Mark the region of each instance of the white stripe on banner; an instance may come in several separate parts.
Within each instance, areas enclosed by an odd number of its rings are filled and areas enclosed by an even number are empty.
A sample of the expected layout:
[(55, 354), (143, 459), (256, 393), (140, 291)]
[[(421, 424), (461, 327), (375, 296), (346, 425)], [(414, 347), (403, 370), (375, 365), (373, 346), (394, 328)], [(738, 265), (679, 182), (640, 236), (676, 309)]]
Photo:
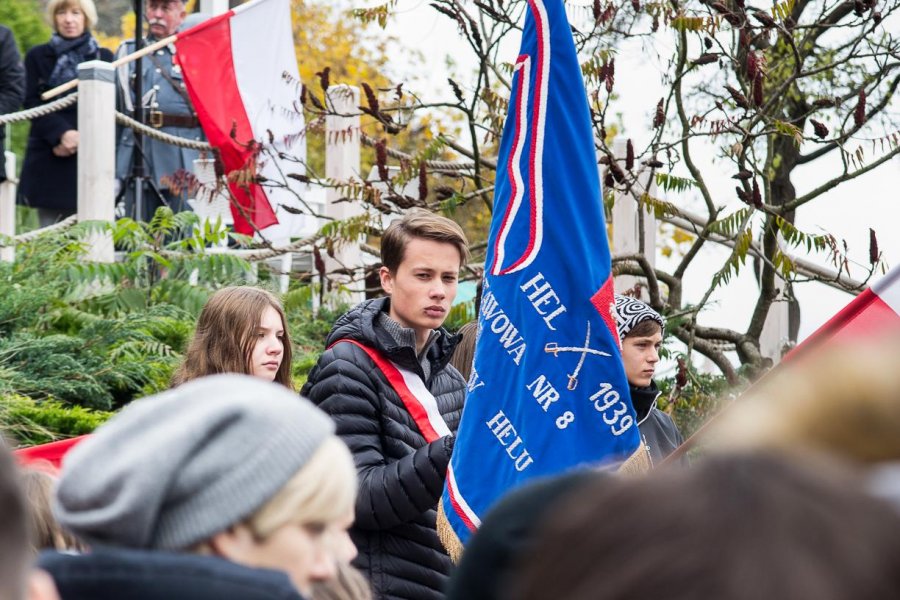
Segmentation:
[(409, 389), (425, 410), (429, 422), (440, 438), (451, 434), (450, 430), (439, 411), (436, 400), (425, 385), (420, 376), (392, 362), (392, 363), (401, 375)]
[(882, 278), (872, 286), (872, 291), (878, 295), (880, 299), (892, 309), (896, 313), (900, 316), (900, 267), (891, 270)]
[(466, 515), (476, 529), (481, 527), (481, 521), (477, 515), (466, 502), (460, 491), (456, 481), (454, 472), (451, 463), (448, 467), (447, 475), (450, 489), (453, 493), (453, 497), (459, 507)]

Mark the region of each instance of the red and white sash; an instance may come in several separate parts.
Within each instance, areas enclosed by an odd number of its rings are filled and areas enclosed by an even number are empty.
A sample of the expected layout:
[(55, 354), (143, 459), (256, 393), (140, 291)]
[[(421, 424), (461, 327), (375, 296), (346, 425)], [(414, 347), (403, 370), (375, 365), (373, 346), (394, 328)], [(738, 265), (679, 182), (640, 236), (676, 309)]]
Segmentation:
[(419, 375), (391, 361), (374, 349), (352, 339), (342, 339), (332, 343), (329, 349), (342, 342), (354, 344), (365, 352), (385, 376), (391, 386), (396, 392), (428, 443), (443, 437), (451, 434), (450, 430), (439, 411), (436, 400), (427, 388)]

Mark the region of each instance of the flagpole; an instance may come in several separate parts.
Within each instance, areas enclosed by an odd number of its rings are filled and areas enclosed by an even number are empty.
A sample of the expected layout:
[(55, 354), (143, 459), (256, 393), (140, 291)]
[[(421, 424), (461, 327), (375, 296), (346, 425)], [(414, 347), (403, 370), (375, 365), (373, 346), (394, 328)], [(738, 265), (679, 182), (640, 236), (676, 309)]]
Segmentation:
[[(154, 43), (146, 46), (137, 51), (122, 57), (116, 60), (111, 63), (114, 68), (134, 61), (154, 52), (159, 49), (169, 45), (177, 40), (177, 34), (165, 38)], [(76, 87), (78, 83), (78, 79), (76, 78), (45, 92), (41, 96), (42, 100), (48, 100)]]

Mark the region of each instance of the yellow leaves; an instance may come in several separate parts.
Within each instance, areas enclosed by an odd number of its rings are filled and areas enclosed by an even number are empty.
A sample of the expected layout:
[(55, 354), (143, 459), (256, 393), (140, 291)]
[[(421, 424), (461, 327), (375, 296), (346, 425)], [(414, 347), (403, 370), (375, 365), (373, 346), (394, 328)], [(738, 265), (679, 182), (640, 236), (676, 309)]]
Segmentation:
[(376, 22), (383, 30), (386, 26), (390, 8), (393, 8), (396, 4), (396, 0), (390, 0), (389, 2), (370, 8), (354, 9), (351, 13), (353, 17), (366, 24)]
[[(381, 73), (388, 63), (387, 48), (384, 42), (378, 43), (367, 33), (368, 24), (355, 19), (352, 15), (340, 14), (332, 7), (325, 3), (300, 0), (292, 0), (292, 23), (300, 77), (303, 82), (310, 85), (317, 80), (315, 74), (330, 66), (331, 84), (344, 83), (357, 86), (364, 80), (374, 88), (388, 87), (389, 82)], [(386, 9), (392, 3), (388, 3), (371, 10)]]
[(793, 138), (795, 144), (799, 147), (804, 139), (801, 129), (795, 125), (775, 119), (773, 121), (773, 125), (776, 131), (781, 135)]
[(782, 21), (786, 21), (791, 16), (796, 0), (787, 0), (775, 3), (771, 10), (772, 17)]
[(665, 257), (670, 258), (674, 256), (684, 256), (687, 252), (691, 244), (695, 241), (696, 237), (692, 234), (677, 227), (666, 224), (661, 224), (658, 229), (658, 234), (657, 239), (661, 254)]

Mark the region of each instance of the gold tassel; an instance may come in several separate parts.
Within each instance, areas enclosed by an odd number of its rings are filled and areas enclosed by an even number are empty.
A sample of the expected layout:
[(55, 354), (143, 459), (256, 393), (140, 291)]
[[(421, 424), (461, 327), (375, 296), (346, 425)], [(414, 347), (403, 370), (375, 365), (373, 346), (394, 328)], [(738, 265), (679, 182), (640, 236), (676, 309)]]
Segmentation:
[(649, 449), (642, 441), (637, 450), (619, 466), (617, 472), (629, 476), (645, 474), (651, 470), (653, 466), (650, 458)]
[(459, 564), (464, 548), (458, 537), (449, 522), (443, 508), (443, 502), (439, 500), (438, 507), (438, 511), (436, 523), (436, 530), (439, 538), (454, 564)]
[[(450, 524), (444, 511), (443, 502), (439, 501), (437, 510), (436, 531), (441, 542), (454, 564), (459, 564), (464, 548), (458, 537)], [(652, 469), (652, 463), (647, 446), (642, 441), (639, 448), (620, 465), (617, 472), (629, 476), (645, 474)]]

